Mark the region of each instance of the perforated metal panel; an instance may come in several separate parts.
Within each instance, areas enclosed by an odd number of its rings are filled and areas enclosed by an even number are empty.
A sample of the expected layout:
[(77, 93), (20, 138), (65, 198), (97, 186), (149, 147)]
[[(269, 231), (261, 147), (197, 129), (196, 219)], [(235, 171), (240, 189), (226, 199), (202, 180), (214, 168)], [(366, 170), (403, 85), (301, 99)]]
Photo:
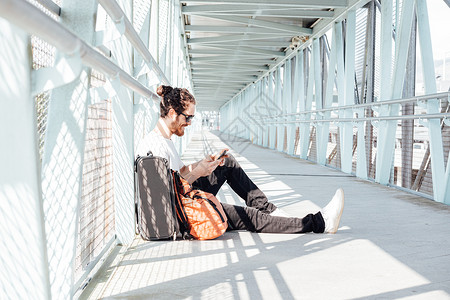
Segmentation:
[[(32, 65), (32, 69), (36, 70), (45, 67), (52, 67), (55, 62), (55, 47), (35, 36), (31, 36)], [(43, 92), (45, 93), (40, 93), (35, 96), (37, 123), (37, 128), (39, 148), (39, 152), (41, 159), (42, 159), (47, 121), (48, 104), (50, 96), (50, 92)], [(34, 0), (29, 0), (29, 2), (39, 8), (44, 12), (56, 20), (60, 19), (59, 17)], [(56, 0), (55, 3), (59, 5), (60, 0)]]
[(90, 105), (88, 109), (88, 117), (86, 127), (86, 138), (83, 169), (83, 180), (81, 206), (79, 220), (79, 228), (76, 259), (75, 266), (75, 278), (78, 279), (84, 272), (92, 261), (100, 254), (103, 249), (114, 236), (115, 230), (113, 186), (112, 159), (112, 136), (111, 101), (102, 101), (102, 102)]

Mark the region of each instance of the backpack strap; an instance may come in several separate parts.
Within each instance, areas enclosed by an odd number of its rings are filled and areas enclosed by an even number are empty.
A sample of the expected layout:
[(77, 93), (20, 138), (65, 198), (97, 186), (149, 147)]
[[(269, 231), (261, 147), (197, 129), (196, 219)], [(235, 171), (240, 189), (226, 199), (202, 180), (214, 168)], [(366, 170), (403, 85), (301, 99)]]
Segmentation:
[(185, 210), (181, 200), (180, 194), (179, 192), (182, 187), (179, 175), (180, 176), (178, 172), (172, 170), (173, 188), (175, 200), (175, 204), (177, 216), (177, 218), (179, 222), (180, 231), (182, 234), (183, 239), (188, 240), (193, 240), (194, 238), (190, 233), (190, 227), (187, 218)]

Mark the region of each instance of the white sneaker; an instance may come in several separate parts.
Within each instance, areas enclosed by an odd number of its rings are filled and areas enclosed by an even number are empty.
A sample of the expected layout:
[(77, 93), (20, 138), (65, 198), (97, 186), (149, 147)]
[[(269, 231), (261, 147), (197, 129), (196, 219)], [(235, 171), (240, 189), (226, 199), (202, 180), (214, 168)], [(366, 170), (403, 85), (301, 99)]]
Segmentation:
[(292, 217), (289, 215), (284, 211), (278, 208), (277, 208), (272, 212), (269, 214), (272, 216), (289, 217)]
[(321, 211), (323, 218), (325, 222), (325, 233), (330, 233), (335, 234), (338, 229), (340, 219), (342, 215), (344, 204), (344, 192), (342, 188), (339, 188), (332, 199)]

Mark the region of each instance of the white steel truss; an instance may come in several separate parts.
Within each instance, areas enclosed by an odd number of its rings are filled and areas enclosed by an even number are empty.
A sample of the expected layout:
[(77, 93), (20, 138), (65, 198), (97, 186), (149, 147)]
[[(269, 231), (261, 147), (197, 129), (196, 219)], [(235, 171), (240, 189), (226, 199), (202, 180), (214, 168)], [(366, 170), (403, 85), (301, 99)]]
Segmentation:
[[(450, 166), (444, 164), (444, 155), (449, 156), (449, 149), (443, 147), (442, 130), (448, 124), (447, 93), (436, 96), (436, 83), (426, 1), (402, 1), (401, 10), (395, 12), (398, 17), (393, 25), (395, 1), (372, 2), (365, 5), (367, 1), (351, 4), (345, 13), (339, 12), (340, 17), (335, 19), (330, 32), (326, 33), (325, 26), (313, 33), (309, 40), (278, 63), (270, 66), (255, 83), (251, 83), (221, 108), (221, 128), (230, 134), (254, 141), (258, 144), (325, 165), (335, 161), (335, 166), (347, 173), (352, 173), (361, 178), (373, 180), (382, 184), (392, 184), (400, 174), (402, 168), (398, 164), (397, 144), (402, 142), (397, 133), (401, 128), (400, 120), (421, 120), (417, 130), (419, 136), (423, 125), (429, 134), (424, 138), (429, 145), (422, 166), (433, 170), (431, 195), (436, 201), (450, 203), (449, 182)], [(420, 98), (402, 99), (405, 80), (414, 80), (406, 76), (412, 28), (417, 17), (418, 38), (422, 56), (426, 95), (420, 101), (420, 107), (426, 107), (426, 113), (405, 115), (400, 114), (400, 107), (406, 103), (413, 103)], [(380, 72), (376, 78), (374, 74), (374, 52), (367, 52), (364, 56), (364, 83), (357, 85), (355, 59), (356, 55), (357, 15), (361, 10), (367, 10), (366, 45), (373, 45), (375, 27), (370, 22), (377, 12), (381, 15), (379, 56)], [(429, 171), (421, 169), (411, 188), (419, 191), (420, 182)], [(373, 96), (376, 81), (381, 87), (375, 100)], [(258, 130), (251, 126), (247, 129), (246, 119), (253, 121)], [(261, 89), (259, 97), (247, 91)], [(366, 101), (370, 102), (370, 109), (364, 104), (358, 104)], [(332, 43), (327, 50), (330, 35)], [(391, 28), (396, 28), (395, 35)], [(330, 150), (331, 145), (337, 146)]]

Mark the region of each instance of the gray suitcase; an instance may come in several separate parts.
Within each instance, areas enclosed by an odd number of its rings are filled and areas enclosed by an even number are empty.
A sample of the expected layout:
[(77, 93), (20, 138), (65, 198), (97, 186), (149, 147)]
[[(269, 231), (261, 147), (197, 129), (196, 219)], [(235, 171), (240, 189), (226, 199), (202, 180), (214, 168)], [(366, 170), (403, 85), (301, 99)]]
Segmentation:
[(147, 156), (137, 158), (135, 162), (135, 181), (136, 195), (135, 199), (136, 211), (137, 231), (141, 236), (145, 240), (175, 239), (179, 228), (176, 213), (174, 191), (171, 171), (167, 159), (155, 156), (154, 157), (150, 151)]

